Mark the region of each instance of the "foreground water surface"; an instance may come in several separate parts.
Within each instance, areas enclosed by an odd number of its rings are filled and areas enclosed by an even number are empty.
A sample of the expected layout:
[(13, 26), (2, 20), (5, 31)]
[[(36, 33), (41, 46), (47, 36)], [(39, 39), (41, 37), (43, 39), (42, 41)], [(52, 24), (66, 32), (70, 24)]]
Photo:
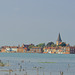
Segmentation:
[[(63, 75), (75, 75), (75, 54), (48, 54), (34, 53), (0, 53), (0, 60), (4, 63), (10, 65), (8, 66), (0, 67), (0, 75), (61, 75), (60, 72), (63, 72)], [(10, 73), (9, 70), (12, 70)]]

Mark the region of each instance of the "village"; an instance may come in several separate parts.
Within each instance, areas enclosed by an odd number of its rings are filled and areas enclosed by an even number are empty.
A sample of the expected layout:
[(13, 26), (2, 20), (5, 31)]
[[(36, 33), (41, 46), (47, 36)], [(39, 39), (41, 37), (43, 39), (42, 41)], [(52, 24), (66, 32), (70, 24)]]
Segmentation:
[(53, 42), (50, 42), (46, 45), (43, 43), (36, 46), (33, 44), (28, 44), (30, 45), (24, 44), (21, 45), (23, 46), (17, 45), (19, 46), (3, 46), (0, 48), (0, 52), (9, 53), (44, 53), (57, 54), (75, 54), (75, 47), (71, 46), (70, 45), (65, 43), (66, 42), (62, 42), (61, 38), (60, 33), (59, 34), (55, 45)]

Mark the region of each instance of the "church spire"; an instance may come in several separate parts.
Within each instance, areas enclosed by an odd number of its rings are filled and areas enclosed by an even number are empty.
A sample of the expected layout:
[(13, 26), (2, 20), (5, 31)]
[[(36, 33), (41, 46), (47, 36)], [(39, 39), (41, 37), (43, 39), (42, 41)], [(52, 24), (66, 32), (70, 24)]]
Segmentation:
[(62, 43), (61, 37), (59, 32), (58, 38), (56, 42), (56, 43), (58, 46), (61, 41)]
[(57, 41), (62, 41), (61, 38), (60, 33), (59, 33)]

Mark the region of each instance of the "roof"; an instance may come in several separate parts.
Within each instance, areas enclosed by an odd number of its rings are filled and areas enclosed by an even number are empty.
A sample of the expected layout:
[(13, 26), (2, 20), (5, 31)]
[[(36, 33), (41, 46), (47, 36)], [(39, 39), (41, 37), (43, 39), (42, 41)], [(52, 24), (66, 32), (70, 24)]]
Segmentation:
[(17, 48), (17, 46), (2, 46), (2, 48)]
[(41, 50), (41, 47), (31, 47), (33, 48), (37, 48), (35, 49), (40, 48)]
[(46, 49), (61, 49), (63, 47), (43, 47)]

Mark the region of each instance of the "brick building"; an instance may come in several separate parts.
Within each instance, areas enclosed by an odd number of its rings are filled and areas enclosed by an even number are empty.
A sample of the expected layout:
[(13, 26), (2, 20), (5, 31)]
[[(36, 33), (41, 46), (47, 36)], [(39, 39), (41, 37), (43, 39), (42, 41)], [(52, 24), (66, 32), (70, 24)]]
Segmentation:
[(69, 47), (70, 53), (71, 54), (75, 54), (75, 47)]

